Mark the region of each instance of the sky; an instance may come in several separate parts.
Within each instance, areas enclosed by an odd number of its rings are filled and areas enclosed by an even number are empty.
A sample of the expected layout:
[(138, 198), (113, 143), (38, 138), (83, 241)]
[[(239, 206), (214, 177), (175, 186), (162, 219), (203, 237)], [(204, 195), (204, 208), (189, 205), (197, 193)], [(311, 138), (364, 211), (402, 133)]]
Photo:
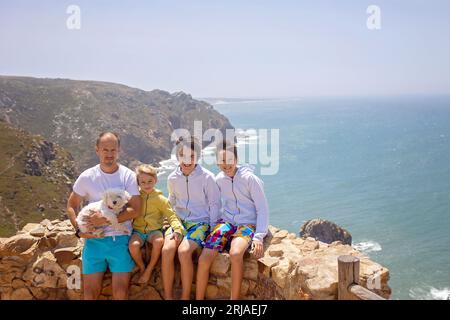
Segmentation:
[[(316, 0), (312, 1), (291, 0), (191, 0), (103, 1), (95, 0), (47, 1), (0, 1), (0, 75), (12, 75), (106, 81), (120, 83), (145, 90), (160, 89), (171, 92), (184, 91), (196, 97), (258, 97), (262, 98), (281, 97), (371, 95), (450, 94), (450, 0)], [(377, 5), (380, 9), (380, 30), (370, 30), (366, 23), (370, 15), (366, 12), (369, 5)], [(80, 29), (69, 29), (66, 24), (71, 15), (66, 12), (69, 5), (77, 5), (80, 9)]]

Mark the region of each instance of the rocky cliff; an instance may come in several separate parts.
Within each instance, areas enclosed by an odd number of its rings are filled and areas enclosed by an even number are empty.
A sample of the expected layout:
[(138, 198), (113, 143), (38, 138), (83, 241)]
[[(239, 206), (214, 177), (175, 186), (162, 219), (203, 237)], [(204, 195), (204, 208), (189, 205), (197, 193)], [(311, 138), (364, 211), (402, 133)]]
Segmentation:
[(44, 139), (42, 136), (32, 135), (5, 122), (0, 120), (0, 236), (9, 236), (13, 235), (28, 222), (39, 222), (45, 218), (54, 219), (65, 215), (66, 201), (75, 177), (74, 164), (72, 156), (57, 144)]
[(194, 99), (188, 94), (181, 92), (171, 94), (161, 90), (146, 91), (113, 83), (93, 81), (79, 81), (63, 79), (42, 79), (26, 77), (0, 76), (0, 118), (13, 125), (34, 134), (42, 135), (47, 140), (57, 143), (71, 152), (75, 160), (76, 168), (79, 171), (96, 164), (97, 159), (93, 150), (95, 140), (101, 131), (111, 130), (120, 134), (123, 142), (122, 147), (121, 162), (126, 165), (136, 161), (156, 164), (160, 161), (169, 158), (173, 143), (169, 140), (174, 129), (185, 128), (192, 131), (195, 120), (202, 120), (203, 131), (211, 128), (223, 130), (232, 127), (228, 119), (219, 113), (208, 103)]
[[(378, 283), (372, 279), (378, 279), (379, 287), (371, 290), (386, 298), (390, 298), (391, 291), (388, 285), (389, 271), (352, 248), (339, 242), (328, 244), (310, 238), (302, 239), (291, 233), (271, 226), (268, 235), (265, 239), (265, 256), (258, 260), (250, 256), (245, 256), (245, 269), (242, 291), (243, 299), (337, 299), (337, 258), (341, 255), (353, 255), (361, 258), (360, 285), (367, 287), (369, 283)], [(81, 257), (82, 243), (75, 236), (68, 220), (44, 220), (40, 224), (28, 223), (16, 236), (0, 239), (0, 299), (82, 299), (81, 290), (70, 288), (66, 285), (76, 285), (76, 269), (82, 265)], [(207, 290), (207, 299), (225, 299), (229, 297), (231, 279), (230, 274), (230, 259), (226, 252), (217, 257), (212, 267), (210, 281)], [(158, 265), (150, 285), (137, 285), (138, 274), (133, 275), (130, 290), (130, 298), (142, 300), (151, 299), (161, 299), (162, 288), (160, 267)], [(111, 275), (105, 274), (101, 299), (111, 299)], [(179, 269), (177, 264), (175, 292), (179, 293), (180, 284)]]

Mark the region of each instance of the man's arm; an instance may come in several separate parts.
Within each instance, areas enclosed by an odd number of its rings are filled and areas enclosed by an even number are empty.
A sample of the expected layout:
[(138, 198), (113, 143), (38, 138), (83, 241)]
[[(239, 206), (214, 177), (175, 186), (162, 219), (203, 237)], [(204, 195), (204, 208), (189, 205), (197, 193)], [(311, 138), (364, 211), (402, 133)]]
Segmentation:
[(140, 215), (141, 211), (141, 199), (140, 195), (134, 195), (136, 196), (132, 196), (128, 203), (128, 207), (122, 212), (118, 215), (118, 222), (121, 223), (125, 221), (134, 219), (138, 217)]
[(78, 227), (76, 220), (77, 216), (77, 213), (83, 201), (83, 198), (75, 192), (71, 192), (67, 204), (67, 209), (66, 211), (72, 225), (76, 228)]

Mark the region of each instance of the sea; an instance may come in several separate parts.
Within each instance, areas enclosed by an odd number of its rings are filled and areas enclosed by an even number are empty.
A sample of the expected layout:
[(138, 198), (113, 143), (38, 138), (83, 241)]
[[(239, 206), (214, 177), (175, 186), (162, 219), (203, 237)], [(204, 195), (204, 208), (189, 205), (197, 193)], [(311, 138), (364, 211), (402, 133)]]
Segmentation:
[[(366, 97), (315, 97), (276, 99), (206, 99), (238, 129), (238, 145), (241, 162), (253, 165), (256, 173), (263, 179), (270, 210), (270, 224), (297, 233), (305, 221), (315, 218), (330, 220), (347, 229), (353, 237), (353, 246), (390, 270), (390, 284), (393, 299), (447, 299), (450, 293), (450, 95), (415, 95), (411, 96)], [(161, 162), (161, 175), (158, 187), (167, 193), (166, 178), (176, 165), (176, 160), (172, 158)], [(214, 148), (208, 146), (203, 152), (206, 167), (217, 174), (218, 168), (208, 158), (214, 157)], [(247, 155), (256, 149), (261, 150), (256, 160)]]

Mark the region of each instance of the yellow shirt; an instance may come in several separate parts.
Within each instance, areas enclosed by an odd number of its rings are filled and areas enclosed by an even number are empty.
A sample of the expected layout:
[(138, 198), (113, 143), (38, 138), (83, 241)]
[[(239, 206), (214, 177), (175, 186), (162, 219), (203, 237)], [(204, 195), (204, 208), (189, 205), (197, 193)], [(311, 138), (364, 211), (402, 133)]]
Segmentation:
[(184, 228), (176, 214), (173, 210), (170, 203), (160, 190), (154, 188), (150, 195), (141, 190), (140, 192), (142, 201), (140, 216), (134, 219), (133, 224), (133, 228), (139, 232), (146, 233), (157, 229), (161, 229), (165, 218), (167, 218), (174, 232), (178, 232), (181, 234), (185, 234)]

